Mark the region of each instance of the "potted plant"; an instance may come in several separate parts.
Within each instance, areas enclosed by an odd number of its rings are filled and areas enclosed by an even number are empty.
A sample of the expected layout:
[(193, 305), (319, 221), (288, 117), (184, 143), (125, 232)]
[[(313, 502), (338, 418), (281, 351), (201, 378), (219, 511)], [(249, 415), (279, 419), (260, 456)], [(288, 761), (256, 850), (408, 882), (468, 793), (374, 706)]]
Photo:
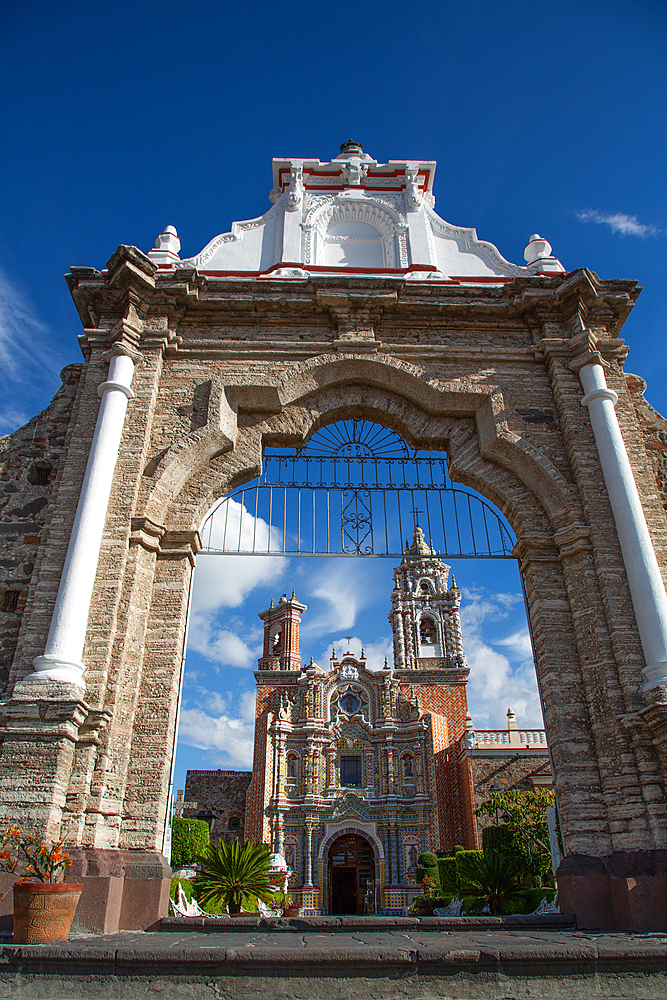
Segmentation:
[(211, 844), (206, 847), (199, 859), (202, 869), (196, 880), (198, 901), (202, 904), (221, 902), (228, 910), (230, 917), (239, 916), (243, 903), (254, 897), (269, 905), (274, 897), (269, 882), (269, 848), (265, 845), (247, 841), (242, 844), (236, 839), (228, 844), (223, 842), (217, 847)]
[(298, 915), (300, 907), (298, 903), (294, 901), (290, 893), (287, 888), (288, 874), (281, 874), (273, 877), (274, 884), (276, 882), (273, 898), (273, 903), (274, 907), (283, 909), (283, 915), (287, 917), (293, 917)]
[(33, 834), (22, 833), (18, 827), (11, 827), (0, 837), (0, 872), (20, 875), (19, 881), (13, 886), (14, 899), (13, 940), (18, 943), (49, 943), (67, 940), (75, 912), (83, 887), (80, 883), (66, 883), (62, 881), (65, 868), (73, 864), (63, 849), (63, 841), (52, 841), (49, 845)]

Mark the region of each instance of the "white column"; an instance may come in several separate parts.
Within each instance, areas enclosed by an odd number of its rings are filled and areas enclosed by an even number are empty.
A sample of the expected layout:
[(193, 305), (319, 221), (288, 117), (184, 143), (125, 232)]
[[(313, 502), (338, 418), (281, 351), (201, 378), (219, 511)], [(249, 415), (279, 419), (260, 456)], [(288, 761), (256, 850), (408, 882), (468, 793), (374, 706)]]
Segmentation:
[(74, 684), (85, 690), (83, 652), (90, 606), (114, 472), (117, 460), (128, 400), (133, 397), (131, 386), (134, 369), (134, 361), (126, 354), (113, 354), (109, 364), (108, 379), (97, 388), (101, 400), (96, 425), (52, 618), (44, 654), (33, 659), (35, 673), (27, 677), (27, 681), (43, 678)]
[(620, 543), (646, 663), (643, 670), (646, 680), (643, 690), (647, 691), (660, 685), (667, 685), (667, 595), (631, 467), (614, 408), (618, 399), (617, 394), (607, 387), (603, 366), (596, 362), (581, 368), (579, 374), (585, 393), (581, 403), (588, 409)]

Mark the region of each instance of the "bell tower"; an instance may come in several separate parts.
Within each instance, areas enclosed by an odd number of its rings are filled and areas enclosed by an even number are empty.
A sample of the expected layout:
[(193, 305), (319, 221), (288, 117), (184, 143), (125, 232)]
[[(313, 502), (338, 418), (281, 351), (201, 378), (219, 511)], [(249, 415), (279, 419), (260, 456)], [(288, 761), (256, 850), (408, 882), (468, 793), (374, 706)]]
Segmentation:
[(426, 542), (422, 529), (416, 525), (411, 546), (407, 543), (402, 563), (394, 570), (394, 589), (391, 596), (392, 608), (389, 617), (394, 639), (395, 670), (426, 670), (448, 668), (466, 669), (467, 665), (462, 642), (460, 611), (461, 592), (456, 586), (452, 575), (452, 586), (448, 586), (449, 568)]
[(263, 653), (258, 665), (260, 670), (299, 670), (301, 665), (299, 647), (299, 631), (301, 614), (308, 609), (295, 599), (295, 591), (289, 601), (284, 594), (275, 606), (272, 599), (269, 608), (258, 615), (264, 622), (264, 640)]

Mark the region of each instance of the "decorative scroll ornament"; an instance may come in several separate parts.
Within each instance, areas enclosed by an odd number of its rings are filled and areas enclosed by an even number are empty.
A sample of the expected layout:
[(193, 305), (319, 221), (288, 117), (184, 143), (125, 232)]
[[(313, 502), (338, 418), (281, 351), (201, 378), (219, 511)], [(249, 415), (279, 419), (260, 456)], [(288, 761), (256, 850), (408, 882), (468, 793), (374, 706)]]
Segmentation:
[(291, 167), (290, 176), (290, 183), (287, 192), (287, 207), (289, 211), (294, 211), (301, 205), (304, 190), (302, 177), (303, 173), (302, 166), (299, 164)]
[(368, 166), (359, 159), (355, 157), (343, 164), (342, 173), (345, 183), (351, 186), (359, 186), (367, 178)]
[(410, 211), (416, 211), (421, 207), (422, 199), (418, 183), (418, 166), (411, 165), (406, 168), (405, 174), (406, 180), (406, 200), (407, 206)]

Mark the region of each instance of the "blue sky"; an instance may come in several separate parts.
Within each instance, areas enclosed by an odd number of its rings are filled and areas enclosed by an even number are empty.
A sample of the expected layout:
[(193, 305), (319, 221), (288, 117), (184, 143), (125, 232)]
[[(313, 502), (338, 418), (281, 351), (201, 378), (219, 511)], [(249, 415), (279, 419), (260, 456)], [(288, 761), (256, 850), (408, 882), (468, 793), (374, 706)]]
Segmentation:
[[(333, 157), (342, 141), (353, 136), (378, 160), (407, 157), (438, 160), (435, 187), (437, 213), (455, 225), (473, 226), (511, 261), (523, 263), (523, 248), (532, 232), (545, 236), (568, 271), (586, 265), (604, 277), (636, 278), (645, 288), (624, 330), (631, 349), (626, 368), (648, 379), (647, 398), (667, 413), (667, 364), (663, 350), (666, 296), (666, 5), (662, 2), (491, 2), (353, 5), (190, 3), (37, 3), (4, 5), (2, 23), (3, 154), (0, 193), (0, 434), (10, 431), (45, 406), (57, 388), (59, 368), (78, 359), (78, 319), (62, 276), (72, 263), (102, 267), (120, 242), (148, 249), (167, 222), (178, 226), (183, 255), (193, 255), (234, 220), (254, 217), (268, 209), (272, 156)], [(246, 590), (239, 603), (207, 610), (213, 643), (222, 620), (254, 656), (256, 611), (295, 582), (322, 634), (309, 637), (308, 655), (348, 628), (369, 644), (387, 637), (383, 576), (391, 563), (357, 563), (348, 574), (378, 596), (376, 605), (359, 603), (354, 621), (319, 594), (324, 562), (282, 563)], [(476, 564), (456, 571), (471, 608), (468, 644), (478, 639), (510, 663), (510, 679), (521, 674), (525, 648), (510, 644), (519, 627), (518, 581)], [(235, 666), (221, 644), (215, 661), (199, 632), (200, 651), (190, 650), (186, 712), (206, 698), (210, 719), (230, 718), (242, 733), (252, 681), (251, 666), (237, 650)], [(199, 761), (233, 760), (209, 739), (209, 749), (183, 751)]]

